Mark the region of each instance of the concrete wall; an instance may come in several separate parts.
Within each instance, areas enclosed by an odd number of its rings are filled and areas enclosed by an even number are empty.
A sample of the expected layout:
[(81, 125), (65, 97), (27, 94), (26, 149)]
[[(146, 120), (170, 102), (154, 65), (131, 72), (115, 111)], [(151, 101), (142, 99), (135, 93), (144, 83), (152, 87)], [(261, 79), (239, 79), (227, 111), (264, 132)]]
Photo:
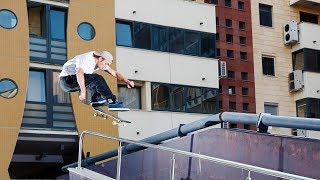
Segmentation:
[(7, 29), (0, 27), (0, 61), (2, 62), (0, 68), (0, 80), (4, 78), (8, 78), (12, 80), (17, 84), (18, 92), (14, 98), (8, 99), (0, 97), (0, 143), (1, 141), (0, 150), (0, 179), (9, 179), (8, 168), (14, 151), (22, 120), (24, 109), (26, 96), (29, 67), (29, 38), (27, 12), (26, 1), (21, 1), (1, 0), (1, 9), (8, 9), (17, 15), (17, 24), (15, 28), (11, 29)]
[[(130, 79), (145, 81), (158, 82), (183, 85), (197, 86), (202, 87), (206, 87), (219, 88), (218, 67), (218, 59), (205, 58), (192, 56), (181, 55), (169, 53), (159, 52), (137, 49), (122, 47), (117, 46), (117, 67), (120, 72), (125, 76)], [(206, 80), (202, 80), (203, 77)]]
[[(116, 5), (116, 18), (142, 22), (167, 26), (187, 29), (199, 31), (215, 33), (216, 32), (215, 11), (215, 6), (213, 5), (197, 3), (191, 1), (181, 0), (120, 0), (115, 1)], [(200, 22), (203, 22), (203, 25), (200, 25)], [(137, 13), (133, 13), (134, 10)]]
[(315, 82), (318, 82), (320, 78), (320, 73), (310, 72), (305, 71), (304, 73), (303, 71), (303, 79), (304, 87), (302, 90), (295, 93), (294, 92), (294, 97), (295, 101), (300, 99), (309, 98), (315, 98), (320, 99), (320, 84)]
[(308, 48), (318, 50), (320, 50), (320, 33), (319, 35), (320, 29), (320, 25), (316, 24), (309, 23), (305, 22), (303, 22), (298, 25), (299, 33), (299, 42), (293, 46), (292, 50), (293, 52), (304, 48)]

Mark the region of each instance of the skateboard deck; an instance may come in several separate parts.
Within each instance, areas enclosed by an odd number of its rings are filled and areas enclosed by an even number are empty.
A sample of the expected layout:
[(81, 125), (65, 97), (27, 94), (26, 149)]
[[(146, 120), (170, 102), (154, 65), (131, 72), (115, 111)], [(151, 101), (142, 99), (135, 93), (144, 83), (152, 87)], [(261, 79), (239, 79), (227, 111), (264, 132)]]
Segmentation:
[(102, 108), (98, 107), (96, 107), (92, 106), (92, 107), (96, 112), (94, 113), (94, 117), (103, 117), (101, 118), (108, 119), (106, 118), (110, 117), (115, 120), (113, 122), (112, 120), (112, 125), (119, 125), (125, 127), (128, 123), (132, 123), (129, 121), (127, 121), (120, 118), (111, 114), (105, 112)]

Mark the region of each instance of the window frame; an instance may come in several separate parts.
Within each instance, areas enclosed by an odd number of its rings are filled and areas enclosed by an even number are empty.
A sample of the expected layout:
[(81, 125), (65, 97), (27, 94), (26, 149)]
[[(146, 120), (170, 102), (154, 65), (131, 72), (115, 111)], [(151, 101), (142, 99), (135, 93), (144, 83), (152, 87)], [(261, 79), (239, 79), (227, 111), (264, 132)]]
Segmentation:
[[(274, 56), (262, 55), (261, 61), (262, 67), (262, 74), (265, 76), (276, 77), (276, 57)], [(272, 59), (273, 59), (273, 75), (271, 74), (265, 74), (263, 63), (263, 58)]]
[(13, 29), (18, 25), (18, 17), (12, 10), (4, 8), (5, 9), (0, 9), (0, 13), (2, 11), (7, 11), (13, 14), (16, 20), (16, 24), (12, 27), (9, 28), (5, 27), (0, 24), (0, 28), (1, 27), (8, 30)]
[[(273, 27), (273, 6), (271, 5), (260, 3), (259, 4), (259, 22), (260, 26), (267, 27)], [(269, 20), (268, 22), (262, 22), (262, 12), (265, 13), (269, 13), (264, 15), (270, 15)], [(270, 8), (270, 11), (268, 11), (262, 8)]]

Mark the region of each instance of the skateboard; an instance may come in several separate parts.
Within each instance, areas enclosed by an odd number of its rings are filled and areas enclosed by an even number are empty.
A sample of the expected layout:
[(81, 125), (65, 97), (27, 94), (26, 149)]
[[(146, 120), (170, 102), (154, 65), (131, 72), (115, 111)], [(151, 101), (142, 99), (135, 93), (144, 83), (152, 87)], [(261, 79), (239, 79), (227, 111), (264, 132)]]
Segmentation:
[(96, 112), (94, 113), (94, 117), (101, 117), (105, 119), (108, 119), (106, 118), (110, 117), (114, 119), (114, 121), (112, 121), (112, 125), (118, 125), (124, 127), (129, 123), (132, 123), (129, 121), (127, 121), (113, 115), (105, 112), (102, 108), (93, 106), (92, 107)]

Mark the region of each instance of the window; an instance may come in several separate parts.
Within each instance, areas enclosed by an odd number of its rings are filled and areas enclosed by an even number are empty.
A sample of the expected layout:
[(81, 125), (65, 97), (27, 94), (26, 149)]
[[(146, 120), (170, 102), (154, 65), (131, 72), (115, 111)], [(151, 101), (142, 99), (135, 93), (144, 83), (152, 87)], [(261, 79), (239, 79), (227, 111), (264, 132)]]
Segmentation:
[(42, 7), (29, 7), (28, 10), (28, 15), (29, 31), (29, 35), (39, 37), (44, 37), (45, 35), (45, 24), (44, 8)]
[(229, 34), (226, 34), (226, 42), (228, 43), (232, 43), (233, 41), (233, 35)]
[(310, 13), (300, 12), (300, 21), (303, 22), (307, 22), (311, 23), (318, 24), (318, 15), (312, 14)]
[(45, 77), (45, 73), (40, 71), (30, 71), (29, 74), (28, 84), (27, 95), (27, 101), (40, 102), (46, 102), (46, 90)]
[(236, 102), (229, 102), (229, 110), (234, 111), (236, 110)]
[(4, 98), (8, 98), (8, 99), (12, 98), (16, 96), (18, 92), (18, 88), (16, 84), (13, 80), (5, 78), (6, 79), (1, 79), (0, 82), (0, 96)]
[(222, 87), (223, 86), (219, 85), (219, 93), (222, 94)]
[(66, 39), (66, 12), (64, 11), (55, 10), (51, 9), (50, 12), (50, 23), (51, 37), (52, 39), (63, 40), (65, 41)]
[(248, 112), (249, 110), (249, 103), (243, 103), (243, 110), (244, 112)]
[(264, 75), (268, 75), (275, 76), (275, 67), (274, 62), (275, 64), (275, 58), (273, 57), (262, 57), (262, 63), (263, 73)]
[(70, 101), (70, 94), (66, 92), (63, 91), (60, 87), (59, 83), (60, 79), (59, 76), (60, 72), (53, 72), (53, 79), (52, 84), (53, 92), (52, 90), (53, 96), (53, 103), (63, 103), (68, 104), (72, 103)]
[(216, 17), (216, 26), (219, 26), (219, 19), (220, 18)]
[(183, 54), (184, 52), (184, 31), (181, 29), (173, 28), (169, 28), (169, 52)]
[(278, 115), (278, 104), (276, 103), (265, 102), (264, 105), (264, 112), (266, 113), (270, 113), (272, 115)]
[(239, 39), (239, 41), (241, 45), (245, 45), (246, 43), (246, 37), (244, 37), (240, 36)]
[(260, 3), (259, 6), (260, 23), (260, 25), (271, 27), (272, 27), (272, 6), (263, 4)]
[(141, 88), (136, 86), (133, 88), (129, 89), (125, 86), (119, 85), (118, 88), (118, 98), (120, 102), (123, 102), (124, 106), (129, 108), (132, 109), (141, 109)]
[(245, 87), (242, 87), (242, 95), (244, 96), (248, 96), (248, 91), (249, 89)]
[(231, 0), (224, 0), (225, 2), (225, 7), (232, 7)]
[(240, 1), (238, 1), (238, 9), (240, 10), (244, 10), (244, 2)]
[(299, 117), (316, 118), (320, 119), (320, 100), (315, 98), (307, 98), (299, 100), (296, 102), (297, 110), (297, 116)]
[(151, 49), (151, 38), (150, 29), (151, 29), (149, 24), (143, 23), (135, 23), (134, 26), (134, 32), (133, 30), (134, 36), (134, 47), (144, 49)]
[(245, 30), (245, 22), (241, 21), (239, 21), (239, 29), (241, 30)]
[(152, 110), (161, 110), (181, 112), (202, 113), (214, 113), (218, 112), (218, 104), (217, 89), (201, 87), (193, 87), (177, 85), (170, 84), (152, 83)]
[(208, 33), (202, 33), (201, 36), (201, 56), (205, 57), (214, 58), (215, 56), (216, 46), (215, 48), (216, 43), (214, 34)]
[(171, 111), (180, 111), (184, 112), (186, 109), (186, 105), (185, 98), (186, 100), (185, 89), (187, 88), (180, 86), (173, 86), (171, 91), (170, 94), (171, 99), (170, 103)]
[(233, 71), (228, 71), (228, 79), (234, 79), (235, 77), (235, 72)]
[(232, 28), (232, 20), (228, 19), (225, 20), (226, 27), (231, 28)]
[(240, 59), (243, 60), (247, 60), (247, 52), (240, 52)]
[(219, 109), (223, 109), (223, 106), (222, 101), (219, 101)]
[(221, 49), (217, 48), (217, 57), (220, 57), (220, 50)]
[(241, 79), (245, 81), (249, 80), (248, 79), (248, 73), (246, 72), (241, 72)]
[(93, 26), (90, 23), (86, 22), (82, 22), (84, 23), (80, 23), (77, 29), (78, 35), (83, 39), (88, 41), (93, 39), (95, 36), (95, 30)]
[(216, 40), (219, 41), (220, 40), (220, 36), (219, 33), (216, 33)]
[(206, 0), (203, 2), (210, 4), (218, 4), (218, 0)]
[(152, 106), (154, 110), (169, 110), (169, 96), (170, 91), (169, 86), (165, 85), (157, 84), (152, 84), (152, 92), (153, 98), (152, 96), (153, 101), (151, 102), (153, 102)]
[(296, 70), (302, 70), (314, 72), (320, 72), (320, 50), (317, 50), (304, 48), (304, 49), (297, 51), (293, 53), (293, 69)]
[(0, 12), (0, 26), (7, 29), (11, 29), (15, 27), (17, 24), (17, 16), (12, 11), (5, 9), (1, 9)]
[(229, 86), (228, 90), (228, 94), (231, 95), (237, 94), (236, 93), (235, 86)]
[(232, 50), (227, 50), (227, 58), (233, 59), (234, 57), (234, 51)]
[(151, 42), (151, 48), (152, 50), (161, 51), (168, 51), (168, 32), (166, 27), (154, 26), (152, 26), (151, 29), (152, 30), (151, 37), (152, 41)]
[(116, 24), (116, 44), (122, 46), (132, 47), (133, 46), (132, 29), (132, 23), (118, 22)]
[(187, 31), (185, 33), (185, 54), (190, 55), (199, 56), (200, 54), (199, 49), (200, 51), (200, 33), (197, 32)]

